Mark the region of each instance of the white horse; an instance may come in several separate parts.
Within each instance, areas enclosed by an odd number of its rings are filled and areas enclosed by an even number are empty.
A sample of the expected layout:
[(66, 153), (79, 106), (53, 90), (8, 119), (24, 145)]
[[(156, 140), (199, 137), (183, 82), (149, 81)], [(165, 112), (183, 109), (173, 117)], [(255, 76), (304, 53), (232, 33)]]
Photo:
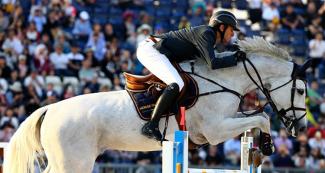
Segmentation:
[[(48, 162), (45, 173), (91, 173), (96, 157), (107, 149), (111, 149), (131, 151), (148, 151), (161, 150), (161, 143), (141, 135), (141, 128), (145, 123), (138, 115), (130, 96), (126, 91), (120, 91), (106, 92), (82, 95), (40, 108), (33, 113), (21, 125), (10, 141), (9, 150), (4, 163), (4, 173), (29, 173), (34, 171), (34, 160), (37, 156), (45, 154)], [(209, 69), (203, 60), (197, 60), (194, 66), (195, 73), (210, 79), (243, 95), (259, 87), (263, 87), (268, 94), (273, 108), (278, 110), (282, 109), (281, 120), (283, 120), (289, 131), (296, 135), (298, 131), (306, 127), (305, 109), (305, 83), (292, 74), (295, 68), (288, 53), (283, 50), (272, 45), (261, 38), (256, 37), (239, 42), (241, 49), (247, 52), (248, 58), (256, 68), (259, 74), (261, 82), (256, 85), (249, 77), (245, 69), (244, 63), (239, 63), (237, 67), (215, 70)], [(270, 124), (268, 116), (264, 113), (260, 113), (256, 116), (246, 116), (242, 112), (237, 113), (240, 98), (234, 94), (225, 92), (199, 97), (195, 106), (186, 111), (186, 123), (190, 139), (197, 144), (203, 144), (207, 143), (215, 145), (232, 138), (251, 128), (259, 128), (266, 133), (270, 133)], [(213, 83), (192, 74), (198, 84), (200, 93), (214, 91), (222, 88)], [(173, 132), (179, 128), (174, 117), (170, 117), (166, 138), (172, 140)], [(245, 61), (248, 72), (255, 81), (259, 82), (258, 76), (250, 64)], [(190, 63), (186, 62), (179, 65), (186, 71), (191, 71)], [(160, 129), (163, 130), (165, 118), (160, 121)]]

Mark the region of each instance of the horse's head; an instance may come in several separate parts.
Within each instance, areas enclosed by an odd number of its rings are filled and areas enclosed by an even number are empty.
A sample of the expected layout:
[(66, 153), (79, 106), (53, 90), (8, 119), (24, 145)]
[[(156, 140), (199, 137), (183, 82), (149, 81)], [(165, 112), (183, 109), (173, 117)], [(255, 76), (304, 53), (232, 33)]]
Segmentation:
[[(244, 67), (251, 80), (264, 94), (269, 104), (290, 133), (294, 136), (297, 136), (299, 131), (305, 130), (307, 125), (306, 118), (306, 107), (305, 103), (306, 95), (306, 88), (305, 71), (311, 64), (313, 60), (307, 61), (304, 65), (300, 66), (294, 63), (294, 68), (292, 68), (292, 59), (288, 53), (288, 52), (266, 41), (261, 37), (254, 37), (238, 42), (240, 49), (245, 51), (249, 57), (245, 60)], [(254, 76), (256, 74), (258, 78)], [(258, 73), (261, 72), (261, 75)]]
[(303, 131), (307, 128), (305, 99), (306, 97), (306, 81), (305, 72), (308, 67), (310, 67), (312, 60), (308, 60), (305, 64), (301, 66), (294, 64), (293, 72), (290, 78), (286, 77), (282, 77), (273, 79), (272, 78), (270, 84), (267, 85), (265, 93), (270, 96), (266, 96), (273, 110), (278, 116), (278, 117), (282, 122), (285, 126), (288, 132), (293, 136), (297, 136), (299, 132)]

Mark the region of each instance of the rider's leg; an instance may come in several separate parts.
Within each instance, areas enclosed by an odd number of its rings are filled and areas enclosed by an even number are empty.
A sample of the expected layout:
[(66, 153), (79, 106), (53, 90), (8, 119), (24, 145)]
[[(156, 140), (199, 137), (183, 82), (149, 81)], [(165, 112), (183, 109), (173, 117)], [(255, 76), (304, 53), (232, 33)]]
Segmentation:
[(137, 56), (140, 62), (152, 73), (168, 85), (163, 93), (158, 100), (152, 115), (152, 120), (146, 123), (142, 129), (142, 133), (150, 138), (154, 137), (158, 140), (161, 140), (162, 136), (160, 132), (158, 127), (160, 118), (161, 118), (162, 114), (167, 112), (175, 102), (179, 93), (183, 87), (184, 83), (181, 77), (177, 71), (166, 56), (162, 54), (153, 47), (154, 43), (150, 40), (147, 40), (140, 43), (137, 52)]
[(162, 115), (168, 111), (175, 102), (177, 98), (179, 93), (179, 89), (178, 84), (174, 83), (171, 84), (167, 86), (167, 87), (159, 98), (154, 109), (152, 114), (151, 121), (150, 121), (144, 125), (142, 129), (142, 133), (146, 136), (150, 138), (154, 137), (155, 139), (160, 140), (162, 139), (162, 136), (159, 130), (159, 122)]

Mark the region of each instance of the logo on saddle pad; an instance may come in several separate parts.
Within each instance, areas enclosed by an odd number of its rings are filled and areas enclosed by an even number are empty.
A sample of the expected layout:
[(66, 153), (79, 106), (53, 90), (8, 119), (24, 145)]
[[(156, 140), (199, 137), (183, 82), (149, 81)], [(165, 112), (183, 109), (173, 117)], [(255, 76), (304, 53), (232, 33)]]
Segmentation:
[[(141, 76), (124, 73), (126, 80), (126, 89), (130, 96), (141, 119), (145, 120), (147, 121), (151, 119), (151, 114), (155, 107), (157, 101), (159, 97), (162, 93), (165, 88), (166, 88), (166, 84), (165, 84), (155, 76), (151, 74), (145, 76)], [(177, 104), (175, 106), (176, 109), (173, 109), (165, 113), (164, 118), (168, 115), (178, 115), (178, 107), (183, 106), (187, 109), (191, 108), (195, 104), (197, 100), (198, 91), (198, 87), (196, 82), (190, 75), (186, 73), (181, 71), (180, 73), (185, 85), (180, 94), (177, 100)]]

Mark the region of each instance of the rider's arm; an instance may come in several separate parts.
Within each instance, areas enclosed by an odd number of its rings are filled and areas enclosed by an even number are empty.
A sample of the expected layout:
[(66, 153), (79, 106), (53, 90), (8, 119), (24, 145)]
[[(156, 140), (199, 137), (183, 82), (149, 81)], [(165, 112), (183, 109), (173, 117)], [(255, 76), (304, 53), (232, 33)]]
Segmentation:
[(232, 53), (227, 52), (219, 53), (215, 53), (214, 49), (215, 39), (215, 33), (210, 30), (206, 30), (206, 31), (202, 33), (202, 36), (198, 43), (199, 49), (201, 53), (201, 56), (204, 57), (208, 65), (211, 69), (216, 69), (228, 67), (237, 65), (237, 59), (233, 54), (235, 53), (231, 52)]
[(235, 66), (237, 65), (237, 61), (238, 61), (236, 57), (234, 56), (235, 54), (235, 52), (224, 52), (220, 53), (215, 53), (216, 58), (214, 60), (213, 64), (215, 64), (215, 68), (214, 69), (224, 68), (228, 67)]

